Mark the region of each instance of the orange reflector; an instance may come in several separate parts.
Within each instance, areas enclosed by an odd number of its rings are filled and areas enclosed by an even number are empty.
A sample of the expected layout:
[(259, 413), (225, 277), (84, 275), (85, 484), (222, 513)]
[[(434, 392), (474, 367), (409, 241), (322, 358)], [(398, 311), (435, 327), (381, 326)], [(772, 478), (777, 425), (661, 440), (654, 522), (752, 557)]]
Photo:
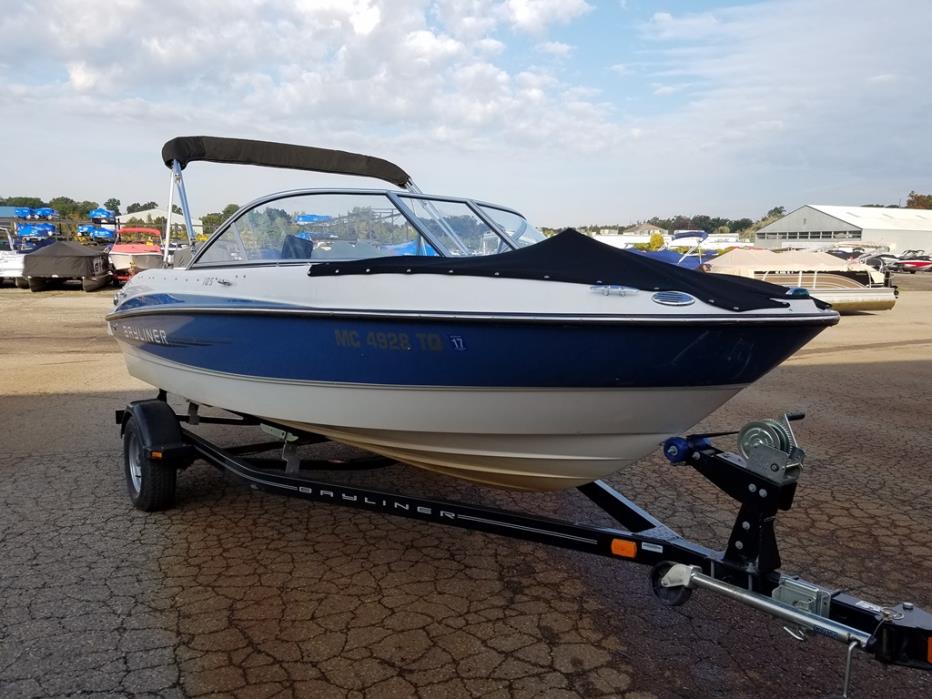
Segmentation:
[(611, 551), (613, 555), (629, 558), (635, 558), (637, 551), (637, 544), (633, 541), (616, 538), (612, 540), (611, 547)]
[(155, 459), (160, 459), (164, 456), (163, 455), (161, 451), (151, 451), (150, 454), (150, 458)]

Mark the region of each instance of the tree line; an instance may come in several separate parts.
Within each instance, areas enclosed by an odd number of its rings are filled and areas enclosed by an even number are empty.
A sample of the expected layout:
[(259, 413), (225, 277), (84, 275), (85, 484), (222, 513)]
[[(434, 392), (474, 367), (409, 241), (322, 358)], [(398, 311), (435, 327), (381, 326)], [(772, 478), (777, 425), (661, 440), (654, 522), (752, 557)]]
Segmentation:
[[(655, 216), (644, 221), (667, 231), (680, 230), (702, 230), (708, 233), (736, 233), (747, 238), (759, 228), (786, 213), (785, 206), (774, 206), (762, 217), (755, 221), (749, 218), (732, 219), (704, 214), (663, 217)], [(7, 206), (37, 208), (48, 207), (55, 209), (63, 220), (78, 221), (86, 218), (87, 212), (100, 206), (98, 201), (80, 201), (64, 196), (55, 197), (46, 201), (38, 197), (14, 196), (0, 198), (0, 206)], [(218, 212), (209, 213), (201, 217), (204, 234), (209, 235), (225, 220), (240, 207), (232, 202)], [(924, 194), (910, 190), (903, 208), (932, 209), (932, 194)], [(159, 207), (156, 201), (130, 203), (126, 208), (127, 215)], [(589, 224), (577, 227), (581, 232), (597, 233), (604, 228), (623, 229), (629, 227), (616, 224)], [(122, 214), (120, 198), (111, 197), (103, 202), (103, 206), (118, 216)], [(900, 208), (898, 204), (865, 204), (861, 206), (892, 208)], [(180, 207), (176, 204), (172, 206), (173, 213), (182, 214)], [(554, 229), (544, 228), (545, 233), (552, 233)]]

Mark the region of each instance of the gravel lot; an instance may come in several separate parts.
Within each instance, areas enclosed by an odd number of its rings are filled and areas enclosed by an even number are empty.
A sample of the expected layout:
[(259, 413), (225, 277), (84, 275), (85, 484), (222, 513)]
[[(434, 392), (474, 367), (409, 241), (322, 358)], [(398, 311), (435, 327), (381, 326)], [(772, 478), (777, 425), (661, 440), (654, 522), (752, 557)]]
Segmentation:
[[(114, 409), (154, 391), (130, 378), (103, 322), (111, 294), (74, 291), (33, 293), (0, 288), (0, 630), (0, 697), (124, 695), (192, 696), (215, 693), (248, 697), (547, 697), (604, 696), (645, 697), (821, 696), (841, 691), (843, 646), (816, 637), (803, 645), (790, 639), (775, 621), (699, 592), (684, 608), (661, 608), (648, 591), (646, 569), (476, 533), (254, 493), (198, 463), (179, 478), (179, 505), (168, 513), (146, 514), (133, 510), (126, 496)], [(894, 311), (848, 317), (701, 425), (718, 430), (794, 408), (809, 411), (797, 432), (809, 455), (795, 506), (778, 524), (785, 568), (887, 604), (907, 600), (932, 608), (932, 466), (932, 274), (899, 277), (901, 299)], [(736, 509), (699, 478), (654, 456), (611, 479), (615, 485), (686, 535), (718, 547), (726, 541)], [(539, 495), (486, 491), (400, 466), (351, 478), (416, 494), (456, 498), (597, 522), (600, 516), (578, 494)], [(882, 666), (859, 654), (854, 667), (855, 697), (932, 697), (932, 674)]]

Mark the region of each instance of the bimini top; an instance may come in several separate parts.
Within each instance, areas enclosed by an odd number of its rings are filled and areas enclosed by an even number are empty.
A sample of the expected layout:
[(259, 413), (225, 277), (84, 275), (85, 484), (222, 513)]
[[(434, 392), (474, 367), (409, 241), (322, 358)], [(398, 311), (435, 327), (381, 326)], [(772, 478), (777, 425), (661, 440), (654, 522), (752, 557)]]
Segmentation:
[(403, 187), (411, 181), (410, 176), (398, 166), (386, 160), (370, 156), (342, 151), (272, 142), (203, 136), (175, 137), (164, 144), (161, 157), (169, 169), (176, 160), (183, 169), (189, 162), (196, 161), (253, 165), (369, 177), (376, 178)]
[[(437, 257), (415, 256), (375, 258), (362, 260), (321, 262), (310, 266), (309, 276), (392, 273), (401, 274), (444, 274), (544, 280), (595, 285), (620, 285), (647, 291), (682, 291), (711, 305), (734, 311), (786, 307), (787, 287), (747, 278), (708, 274), (679, 267), (598, 242), (572, 229), (568, 229), (553, 237), (530, 246), (494, 255), (466, 257)], [(829, 308), (828, 304), (812, 299), (819, 308)]]

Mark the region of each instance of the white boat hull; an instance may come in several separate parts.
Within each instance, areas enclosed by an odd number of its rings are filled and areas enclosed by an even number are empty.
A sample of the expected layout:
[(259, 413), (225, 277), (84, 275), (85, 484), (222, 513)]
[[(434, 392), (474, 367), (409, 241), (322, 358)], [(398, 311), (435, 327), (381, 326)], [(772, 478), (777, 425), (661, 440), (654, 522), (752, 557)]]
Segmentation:
[(139, 271), (150, 269), (156, 269), (162, 267), (162, 254), (159, 252), (143, 253), (113, 252), (112, 250), (109, 254), (109, 261), (114, 270), (119, 273), (132, 270)]
[(654, 451), (666, 437), (683, 432), (731, 398), (742, 386), (595, 389), (493, 388), (370, 385), (272, 380), (212, 372), (159, 359), (121, 341), (130, 375), (200, 404), (218, 406), (305, 431), (309, 431), (419, 467), (484, 484), (521, 489), (545, 491), (575, 487), (613, 473)]

